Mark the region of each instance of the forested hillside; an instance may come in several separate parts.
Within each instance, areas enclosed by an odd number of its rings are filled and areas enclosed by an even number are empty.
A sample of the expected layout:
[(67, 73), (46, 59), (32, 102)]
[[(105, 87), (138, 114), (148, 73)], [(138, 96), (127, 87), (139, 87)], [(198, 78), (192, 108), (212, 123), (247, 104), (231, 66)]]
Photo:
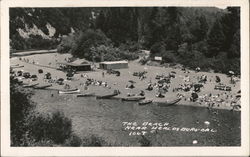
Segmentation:
[[(112, 60), (127, 59), (132, 60), (138, 58), (138, 53), (140, 49), (147, 49), (151, 51), (151, 57), (156, 56), (163, 56), (163, 63), (179, 63), (191, 68), (200, 67), (204, 70), (208, 70), (212, 69), (216, 71), (225, 73), (232, 70), (239, 74), (240, 72), (240, 9), (237, 7), (231, 7), (224, 10), (216, 8), (188, 7), (150, 7), (146, 8), (142, 7), (138, 8), (132, 7), (115, 7), (111, 8), (10, 8), (10, 44), (12, 49), (20, 50), (29, 49), (42, 49), (57, 48), (60, 53), (71, 53), (77, 57), (98, 61), (103, 60)], [(42, 31), (45, 35), (29, 34), (27, 38), (20, 35), (20, 29), (25, 32), (29, 32), (34, 26)], [(51, 32), (53, 27), (54, 33)]]

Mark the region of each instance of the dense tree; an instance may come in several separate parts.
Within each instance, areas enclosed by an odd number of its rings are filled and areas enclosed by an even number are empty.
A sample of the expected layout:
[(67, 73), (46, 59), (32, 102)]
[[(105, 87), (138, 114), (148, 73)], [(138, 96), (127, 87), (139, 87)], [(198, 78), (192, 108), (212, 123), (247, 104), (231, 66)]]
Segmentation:
[(48, 35), (49, 31), (47, 25), (48, 24), (55, 28), (56, 32), (55, 32), (54, 36), (57, 37), (60, 35), (62, 35), (70, 33), (72, 28), (75, 30), (81, 30), (89, 28), (93, 20), (92, 12), (92, 8), (11, 8), (10, 11), (10, 35), (16, 34), (17, 33), (17, 29), (22, 29), (26, 30), (34, 27), (34, 25), (41, 29), (44, 33)]
[[(54, 39), (58, 37), (62, 40), (58, 47), (58, 52), (71, 53), (77, 57), (84, 57), (88, 59), (96, 58), (98, 52), (103, 48), (102, 45), (110, 50), (110, 54), (117, 56), (112, 59), (123, 58), (122, 52), (136, 52), (138, 48), (154, 50), (158, 44), (162, 49), (160, 55), (165, 56), (165, 61), (176, 61), (192, 67), (199, 62), (192, 63), (183, 61), (195, 57), (195, 59), (216, 58), (220, 55), (225, 55), (231, 62), (235, 57), (240, 58), (240, 7), (229, 7), (223, 10), (213, 7), (193, 7), (191, 8), (183, 7), (112, 7), (100, 8), (16, 8), (10, 9), (10, 35), (11, 39), (10, 44), (13, 49), (28, 49), (33, 47), (44, 48), (39, 43), (39, 39), (44, 46), (47, 41), (35, 35), (29, 35), (29, 39), (22, 40), (19, 33), (20, 29), (27, 32), (31, 28), (36, 27), (48, 35), (50, 32), (49, 25), (55, 29)], [(114, 55), (118, 47), (120, 51), (119, 55)], [(57, 43), (52, 43), (51, 47)], [(230, 63), (225, 61), (225, 65)], [(106, 56), (112, 56), (107, 53)], [(134, 58), (129, 55), (128, 58)], [(210, 68), (213, 65), (209, 63)], [(31, 39), (35, 40), (31, 43)]]
[(220, 21), (218, 19), (214, 24), (210, 32), (208, 38), (208, 42), (207, 40), (209, 47), (209, 49), (207, 54), (205, 55), (208, 57), (212, 57), (218, 55), (218, 54), (222, 49), (223, 51), (223, 48), (225, 40), (225, 36), (223, 32), (223, 28)]
[(146, 47), (150, 47), (149, 48), (155, 43), (160, 41), (161, 39), (161, 35), (160, 35), (161, 33), (160, 26), (157, 21), (157, 16), (158, 10), (159, 8), (154, 7), (151, 12), (149, 16), (150, 18), (150, 20), (148, 20), (148, 25), (147, 23), (148, 28), (147, 33), (145, 37), (146, 42), (145, 40)]
[(206, 37), (208, 29), (208, 25), (206, 19), (204, 15), (197, 17), (196, 18), (193, 22), (193, 24), (192, 24), (190, 29), (191, 29), (192, 34), (194, 37), (193, 42), (198, 42), (203, 40), (207, 38)]
[(11, 141), (12, 141), (11, 145), (21, 145), (25, 142), (24, 141), (25, 132), (27, 132), (27, 119), (31, 110), (34, 107), (32, 102), (30, 100), (31, 93), (23, 90), (18, 86), (18, 84), (17, 80), (12, 77), (10, 77), (10, 98), (11, 96), (10, 103), (10, 117), (11, 137)]
[(238, 31), (234, 34), (232, 43), (230, 49), (229, 47), (228, 56), (229, 58), (233, 58), (235, 57), (239, 58), (240, 56), (240, 31), (238, 28)]
[(83, 57), (88, 59), (91, 60), (94, 58), (95, 58), (95, 53), (93, 53), (92, 49), (100, 45), (107, 45), (109, 44), (109, 40), (104, 33), (99, 30), (96, 31), (89, 29), (83, 32), (79, 32), (79, 33), (75, 38), (70, 46), (70, 50), (73, 56), (77, 56), (78, 57), (83, 58)]
[(100, 29), (113, 41), (116, 46), (127, 41), (137, 41), (138, 39), (137, 28), (138, 20), (137, 22), (138, 13), (136, 8), (104, 8), (104, 9), (100, 11), (98, 18), (97, 16), (96, 24), (96, 28)]
[(228, 52), (228, 57), (230, 58), (235, 57), (239, 57), (239, 54), (236, 54), (240, 52), (240, 11), (239, 7), (228, 7), (227, 9), (229, 13), (224, 15), (221, 20), (223, 24), (223, 29), (225, 36), (224, 50)]
[(106, 23), (105, 13), (104, 15), (104, 10), (101, 10), (99, 14), (96, 19), (96, 28), (100, 29), (105, 32), (107, 31), (106, 25), (105, 21)]

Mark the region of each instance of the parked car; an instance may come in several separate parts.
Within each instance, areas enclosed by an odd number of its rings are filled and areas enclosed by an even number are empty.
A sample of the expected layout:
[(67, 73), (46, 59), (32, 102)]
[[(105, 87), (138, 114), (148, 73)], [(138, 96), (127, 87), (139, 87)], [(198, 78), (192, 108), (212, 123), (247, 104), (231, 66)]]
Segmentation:
[(59, 78), (56, 82), (57, 83), (60, 85), (61, 85), (65, 84), (63, 83), (64, 79), (63, 78)]
[(43, 73), (43, 71), (44, 70), (40, 69), (39, 68), (38, 73)]
[(24, 78), (30, 78), (30, 76), (31, 76), (29, 72), (24, 72), (23, 75)]
[(37, 75), (31, 75), (31, 77), (29, 77), (33, 80), (31, 81), (36, 81), (38, 79)]
[(17, 76), (22, 76), (23, 74), (23, 72), (21, 71), (17, 71)]
[(215, 85), (215, 88), (213, 89), (217, 90), (230, 91), (231, 91), (231, 87), (230, 86), (222, 85)]

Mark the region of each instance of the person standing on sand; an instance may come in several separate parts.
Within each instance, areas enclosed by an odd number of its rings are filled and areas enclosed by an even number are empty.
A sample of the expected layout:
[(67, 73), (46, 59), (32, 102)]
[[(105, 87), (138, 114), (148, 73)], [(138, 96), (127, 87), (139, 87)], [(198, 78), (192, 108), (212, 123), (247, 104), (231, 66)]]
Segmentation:
[(104, 78), (105, 77), (105, 73), (103, 71), (102, 73), (102, 77)]

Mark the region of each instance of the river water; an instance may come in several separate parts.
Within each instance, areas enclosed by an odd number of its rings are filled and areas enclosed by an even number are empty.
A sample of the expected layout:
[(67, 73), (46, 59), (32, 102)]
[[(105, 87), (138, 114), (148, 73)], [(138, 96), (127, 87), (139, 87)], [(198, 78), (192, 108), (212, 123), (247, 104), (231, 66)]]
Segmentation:
[[(61, 111), (72, 120), (73, 130), (79, 137), (84, 138), (94, 135), (104, 140), (110, 146), (140, 146), (142, 139), (149, 141), (152, 146), (241, 146), (241, 137), (240, 118), (241, 112), (234, 112), (226, 110), (209, 110), (203, 107), (192, 107), (178, 104), (178, 105), (166, 107), (161, 107), (154, 103), (142, 106), (140, 106), (135, 102), (123, 102), (119, 100), (109, 100), (97, 99), (94, 97), (86, 97), (78, 98), (73, 95), (58, 95), (56, 91), (37, 90), (33, 96), (33, 101), (37, 103), (36, 109), (40, 112), (45, 114), (57, 111)], [(147, 126), (145, 130), (139, 128), (139, 127)], [(133, 126), (138, 129), (133, 130)], [(52, 93), (54, 97), (50, 97)], [(132, 123), (125, 123), (127, 122), (134, 122)]]

